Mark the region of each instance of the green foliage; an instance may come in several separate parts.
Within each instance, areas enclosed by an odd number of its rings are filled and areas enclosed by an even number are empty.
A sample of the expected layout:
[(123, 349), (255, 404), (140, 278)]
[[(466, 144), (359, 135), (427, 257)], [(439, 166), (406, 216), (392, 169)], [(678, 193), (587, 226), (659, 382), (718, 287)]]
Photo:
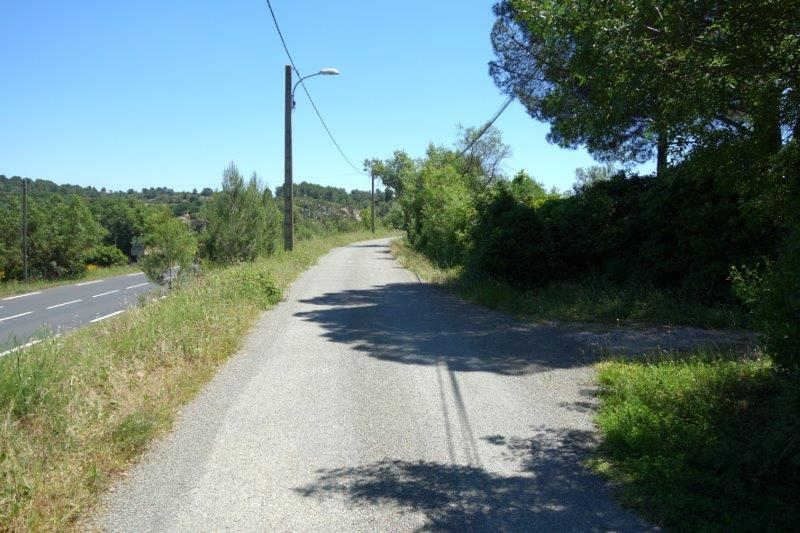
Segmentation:
[(279, 216), (274, 203), (259, 184), (256, 174), (246, 183), (235, 165), (231, 163), (224, 171), (222, 189), (209, 200), (203, 213), (207, 223), (201, 237), (203, 254), (213, 261), (224, 263), (252, 260), (256, 257), (273, 253), (280, 228)]
[(104, 267), (113, 266), (128, 264), (128, 257), (118, 248), (112, 245), (100, 244), (90, 249), (84, 254), (83, 261), (87, 264), (91, 264)]
[(624, 501), (658, 524), (679, 531), (740, 530), (792, 530), (800, 519), (797, 496), (800, 491), (800, 426), (797, 416), (800, 405), (800, 380), (775, 371), (769, 360), (737, 360), (724, 354), (700, 353), (687, 357), (664, 357), (648, 362), (617, 362), (600, 364), (598, 376), (601, 405), (597, 420), (603, 439), (593, 466), (616, 481)]
[(746, 263), (762, 256), (774, 256), (780, 233), (774, 219), (757, 212), (751, 207), (760, 197), (752, 188), (740, 185), (764, 170), (761, 162), (754, 156), (749, 144), (732, 143), (711, 149), (695, 151), (689, 159), (660, 177), (643, 177), (618, 174), (609, 179), (593, 180), (578, 187), (572, 195), (561, 197), (546, 194), (540, 188), (534, 201), (525, 190), (531, 182), (521, 179), (508, 184), (500, 183), (478, 198), (474, 253), (479, 267), (497, 278), (516, 283), (535, 285), (557, 280), (579, 279), (588, 275), (603, 275), (619, 282), (650, 283), (662, 288), (678, 288), (707, 303), (730, 300), (728, 273), (731, 264)]
[[(52, 196), (40, 199), (29, 198), (29, 271), (32, 277), (43, 278), (76, 277), (83, 274), (85, 266), (85, 252), (99, 245), (106, 232), (92, 214), (85, 200), (75, 194), (66, 198)], [(20, 277), (21, 264), (16, 264), (16, 277)]]
[(168, 279), (171, 286), (173, 279), (181, 279), (187, 276), (191, 269), (198, 248), (196, 235), (180, 220), (175, 218), (167, 210), (149, 216), (145, 223), (145, 233), (142, 239), (145, 249), (144, 256), (140, 262), (142, 269), (148, 277), (155, 282), (162, 283)]
[(554, 2), (547, 0), (504, 0), (495, 6), (497, 20), (491, 36), (497, 58), (490, 69), (497, 86), (517, 96), (533, 117), (551, 124), (549, 139), (563, 146), (583, 145), (601, 159), (645, 161), (658, 149), (660, 171), (666, 162), (667, 150), (676, 156), (721, 131), (732, 131), (752, 138), (767, 153), (775, 153), (781, 145), (781, 127), (798, 127), (796, 110), (800, 80), (797, 57), (800, 11), (799, 3), (758, 0), (718, 4), (681, 0), (666, 1), (632, 0)]
[(400, 199), (405, 215), (405, 227), (410, 241), (414, 246), (428, 255), (441, 265), (451, 265), (463, 263), (469, 255), (471, 229), (475, 219), (475, 212), (472, 197), (478, 186), (477, 176), (460, 172), (462, 162), (453, 151), (432, 146), (428, 148), (427, 158), (420, 164), (417, 173), (406, 177), (403, 186), (404, 192)]
[(106, 229), (107, 233), (104, 239), (105, 244), (117, 247), (129, 258), (133, 258), (132, 247), (137, 238), (141, 237), (144, 230), (145, 220), (149, 214), (156, 208), (136, 198), (106, 195), (93, 199), (91, 207), (101, 225)]
[(552, 281), (540, 286), (524, 287), (495, 278), (471, 265), (446, 268), (436, 266), (425, 256), (399, 241), (395, 241), (392, 246), (393, 251), (403, 265), (416, 273), (422, 280), (434, 283), (463, 299), (498, 310), (524, 320), (604, 323), (615, 326), (668, 325), (683, 325), (707, 328), (727, 328), (748, 325), (746, 313), (735, 302), (731, 304), (704, 304), (692, 295), (643, 283), (614, 283), (606, 277), (590, 276), (568, 281)]
[(755, 321), (764, 334), (765, 348), (778, 365), (792, 369), (800, 369), (800, 232), (795, 232), (786, 241), (776, 261), (767, 263), (762, 269), (732, 268), (732, 277), (737, 293), (751, 308), (755, 317)]

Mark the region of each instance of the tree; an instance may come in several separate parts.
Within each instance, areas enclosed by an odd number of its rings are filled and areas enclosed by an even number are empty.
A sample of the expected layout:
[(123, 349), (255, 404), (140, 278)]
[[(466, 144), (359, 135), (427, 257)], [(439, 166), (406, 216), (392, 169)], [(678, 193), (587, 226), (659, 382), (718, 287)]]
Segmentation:
[(85, 253), (100, 244), (106, 232), (93, 215), (84, 199), (76, 195), (71, 195), (64, 199), (55, 195), (50, 195), (44, 199), (29, 199), (29, 269), (33, 276), (51, 278), (80, 276), (85, 272)]
[(592, 166), (585, 168), (580, 167), (575, 169), (575, 182), (573, 186), (574, 193), (578, 194), (588, 187), (598, 182), (610, 180), (617, 172), (614, 166), (610, 163), (603, 166)]
[(460, 137), (456, 144), (457, 148), (460, 152), (465, 150), (469, 147), (465, 154), (465, 171), (483, 175), (485, 184), (490, 184), (502, 175), (501, 167), (504, 160), (508, 159), (512, 154), (511, 147), (502, 142), (502, 135), (496, 127), (489, 127), (480, 138), (476, 139), (479, 132), (477, 128), (472, 127), (466, 128), (459, 126)]
[(116, 246), (128, 257), (132, 259), (132, 242), (143, 233), (145, 221), (152, 208), (140, 200), (133, 198), (128, 198), (113, 196), (104, 196), (95, 200), (92, 205), (92, 209), (102, 226), (106, 229), (107, 233), (104, 239), (104, 244)]
[(491, 36), (497, 59), (489, 65), (494, 82), (507, 93), (516, 95), (534, 118), (551, 123), (550, 140), (566, 147), (583, 145), (600, 160), (644, 161), (656, 153), (659, 173), (665, 169), (669, 152), (677, 156), (723, 131), (749, 136), (764, 146), (765, 153), (775, 153), (781, 144), (780, 134), (782, 126), (797, 127), (798, 53), (800, 46), (800, 3), (771, 0), (720, 2), (626, 0), (557, 2), (546, 0), (505, 0), (494, 7), (498, 18)]
[(273, 253), (279, 230), (279, 215), (274, 203), (259, 182), (255, 173), (246, 184), (235, 164), (231, 163), (224, 171), (222, 189), (209, 200), (203, 212), (207, 224), (202, 236), (203, 253), (210, 259), (217, 262), (229, 262), (251, 260), (260, 255), (268, 255)]
[(403, 195), (405, 180), (414, 174), (417, 169), (417, 163), (402, 150), (396, 150), (392, 158), (384, 160), (376, 159), (369, 159), (364, 161), (364, 168), (382, 181), (385, 186), (391, 188), (399, 195)]
[(167, 209), (149, 215), (145, 223), (145, 231), (142, 237), (142, 243), (145, 247), (144, 255), (140, 262), (142, 269), (150, 280), (159, 283), (168, 282), (171, 287), (175, 279), (183, 279), (191, 270), (192, 264), (197, 252), (197, 240), (195, 235), (180, 219), (174, 218)]

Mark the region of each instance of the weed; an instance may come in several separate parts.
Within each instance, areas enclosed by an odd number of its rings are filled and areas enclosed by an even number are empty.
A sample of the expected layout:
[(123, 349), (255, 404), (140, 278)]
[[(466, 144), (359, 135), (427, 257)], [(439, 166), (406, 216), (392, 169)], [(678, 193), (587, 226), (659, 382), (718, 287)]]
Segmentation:
[(591, 466), (617, 483), (622, 501), (657, 523), (681, 531), (714, 530), (791, 530), (800, 520), (800, 424), (796, 418), (800, 408), (800, 376), (778, 371), (767, 357), (743, 359), (721, 352), (700, 352), (687, 356), (666, 356), (646, 362), (617, 361), (599, 364), (600, 406), (597, 420), (603, 439)]

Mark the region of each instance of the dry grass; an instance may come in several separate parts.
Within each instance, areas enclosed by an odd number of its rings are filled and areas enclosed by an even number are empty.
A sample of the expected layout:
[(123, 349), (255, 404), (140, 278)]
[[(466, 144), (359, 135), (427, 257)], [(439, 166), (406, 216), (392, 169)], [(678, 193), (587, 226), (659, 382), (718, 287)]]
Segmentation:
[(68, 336), (50, 340), (0, 360), (0, 530), (71, 530), (94, 508), (102, 491), (141, 454), (154, 439), (170, 429), (179, 408), (193, 397), (235, 350), (257, 316), (278, 301), (284, 288), (329, 249), (353, 241), (371, 238), (373, 234), (363, 232), (337, 235), (300, 242), (291, 255), (282, 253), (259, 261), (211, 271), (172, 292), (167, 298), (147, 303), (117, 317), (80, 330)]

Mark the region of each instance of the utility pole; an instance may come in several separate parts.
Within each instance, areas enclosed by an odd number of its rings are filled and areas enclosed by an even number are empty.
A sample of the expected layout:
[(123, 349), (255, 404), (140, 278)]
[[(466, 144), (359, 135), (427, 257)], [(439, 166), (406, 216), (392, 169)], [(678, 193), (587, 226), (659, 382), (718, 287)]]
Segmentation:
[(370, 171), (371, 179), (371, 225), (372, 233), (375, 234), (375, 177), (374, 172)]
[(28, 282), (28, 249), (27, 244), (28, 222), (28, 179), (23, 177), (22, 182), (22, 236), (22, 252), (23, 272), (24, 280)]
[(285, 65), (285, 178), (283, 191), (284, 195), (284, 249), (290, 252), (293, 248), (293, 189), (292, 166), (292, 109), (293, 105), (292, 98), (292, 69), (291, 65)]

